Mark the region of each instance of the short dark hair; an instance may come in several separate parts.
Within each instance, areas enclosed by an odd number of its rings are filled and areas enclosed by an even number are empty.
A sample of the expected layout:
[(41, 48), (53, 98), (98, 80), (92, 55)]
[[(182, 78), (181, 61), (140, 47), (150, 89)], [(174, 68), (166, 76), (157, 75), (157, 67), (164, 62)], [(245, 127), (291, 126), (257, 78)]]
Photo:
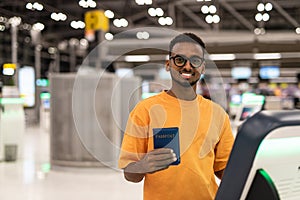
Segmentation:
[(169, 55), (171, 55), (172, 50), (175, 44), (183, 42), (188, 42), (198, 44), (204, 49), (205, 49), (205, 44), (198, 36), (193, 33), (183, 33), (179, 35), (172, 39), (169, 45)]

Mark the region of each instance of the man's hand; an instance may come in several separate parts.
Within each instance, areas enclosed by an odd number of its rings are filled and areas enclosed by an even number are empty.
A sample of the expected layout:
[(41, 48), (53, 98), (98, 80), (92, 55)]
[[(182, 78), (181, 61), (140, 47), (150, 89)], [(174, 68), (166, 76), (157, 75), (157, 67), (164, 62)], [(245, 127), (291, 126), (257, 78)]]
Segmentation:
[(156, 149), (146, 154), (144, 158), (141, 160), (139, 164), (144, 173), (151, 173), (168, 168), (170, 164), (177, 160), (176, 156), (172, 149), (162, 148), (158, 149)]
[(138, 182), (142, 180), (146, 173), (152, 173), (168, 168), (170, 164), (177, 160), (176, 156), (172, 149), (165, 148), (161, 148), (159, 149), (155, 149), (147, 153), (141, 160), (134, 163), (130, 163), (124, 170), (124, 174), (126, 179), (133, 182)]

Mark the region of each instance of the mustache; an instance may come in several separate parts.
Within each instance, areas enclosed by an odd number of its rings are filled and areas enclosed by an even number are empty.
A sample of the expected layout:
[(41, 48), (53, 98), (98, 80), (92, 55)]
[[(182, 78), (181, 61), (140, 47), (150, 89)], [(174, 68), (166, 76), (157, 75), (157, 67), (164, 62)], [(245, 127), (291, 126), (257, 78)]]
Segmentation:
[(193, 75), (196, 73), (194, 72), (189, 71), (185, 70), (181, 70), (183, 71), (179, 71), (179, 73), (189, 73)]

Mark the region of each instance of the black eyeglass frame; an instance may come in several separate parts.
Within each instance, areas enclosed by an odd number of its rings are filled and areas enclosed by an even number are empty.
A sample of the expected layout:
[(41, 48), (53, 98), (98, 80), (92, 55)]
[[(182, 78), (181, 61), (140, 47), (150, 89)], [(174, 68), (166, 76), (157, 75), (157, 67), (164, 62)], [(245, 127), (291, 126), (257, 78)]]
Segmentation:
[[(195, 55), (190, 57), (190, 58), (187, 57), (183, 55), (178, 55), (180, 54), (174, 56), (170, 56), (169, 58), (171, 61), (171, 59), (173, 60), (175, 65), (178, 67), (182, 67), (186, 65), (187, 61), (189, 61), (191, 66), (194, 68), (198, 68), (201, 67), (201, 66), (205, 60), (205, 59)], [(193, 66), (195, 65), (191, 62), (192, 58), (199, 58), (201, 61), (202, 62), (198, 65), (200, 66)], [(177, 58), (180, 57), (184, 59), (184, 61), (182, 65), (178, 65), (175, 61), (176, 57)]]

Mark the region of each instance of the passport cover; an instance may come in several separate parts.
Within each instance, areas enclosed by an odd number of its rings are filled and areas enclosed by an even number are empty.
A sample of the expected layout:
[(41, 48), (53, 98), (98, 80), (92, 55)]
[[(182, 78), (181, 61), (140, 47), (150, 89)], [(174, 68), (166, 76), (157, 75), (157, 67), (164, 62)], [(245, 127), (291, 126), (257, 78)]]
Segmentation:
[(168, 148), (173, 149), (174, 153), (176, 154), (177, 160), (170, 164), (173, 165), (178, 165), (180, 162), (180, 156), (179, 137), (179, 131), (178, 127), (171, 127), (169, 128), (153, 128), (153, 135), (154, 145), (154, 149), (161, 148)]

